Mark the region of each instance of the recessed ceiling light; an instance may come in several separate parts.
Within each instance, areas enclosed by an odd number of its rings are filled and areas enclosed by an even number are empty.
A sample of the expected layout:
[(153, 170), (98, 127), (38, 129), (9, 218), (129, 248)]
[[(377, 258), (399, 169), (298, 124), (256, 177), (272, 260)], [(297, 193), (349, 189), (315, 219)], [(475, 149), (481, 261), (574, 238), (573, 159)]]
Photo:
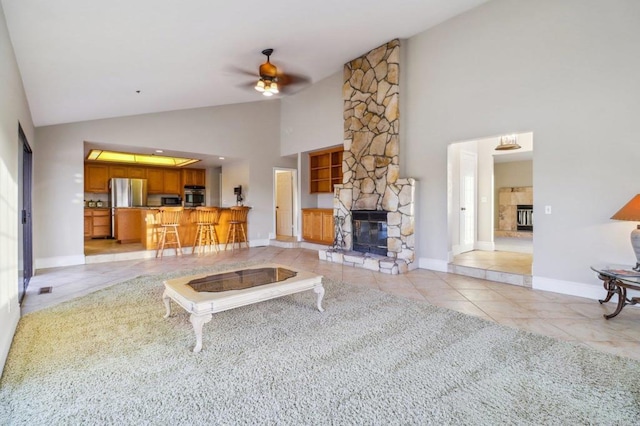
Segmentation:
[(226, 158), (224, 157), (219, 157), (219, 160), (223, 160)]
[(160, 149), (155, 150), (156, 153), (163, 153), (164, 151)]

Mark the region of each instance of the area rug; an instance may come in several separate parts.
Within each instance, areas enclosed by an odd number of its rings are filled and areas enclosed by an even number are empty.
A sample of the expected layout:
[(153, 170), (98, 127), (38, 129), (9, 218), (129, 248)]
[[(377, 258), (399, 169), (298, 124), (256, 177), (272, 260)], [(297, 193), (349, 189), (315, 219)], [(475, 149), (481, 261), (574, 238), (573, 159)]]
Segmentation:
[(128, 425), (155, 424), (370, 424), (481, 424), (637, 424), (640, 417), (640, 362), (509, 328), (463, 314), (352, 285), (325, 280), (324, 313), (317, 311), (314, 292), (309, 291), (216, 314), (204, 328), (203, 349), (199, 354), (191, 352), (195, 339), (186, 312), (175, 306), (173, 317), (163, 319), (162, 280), (186, 274), (180, 272), (155, 276), (143, 276), (66, 303), (27, 315), (21, 320), (0, 383), (0, 425), (113, 424)]

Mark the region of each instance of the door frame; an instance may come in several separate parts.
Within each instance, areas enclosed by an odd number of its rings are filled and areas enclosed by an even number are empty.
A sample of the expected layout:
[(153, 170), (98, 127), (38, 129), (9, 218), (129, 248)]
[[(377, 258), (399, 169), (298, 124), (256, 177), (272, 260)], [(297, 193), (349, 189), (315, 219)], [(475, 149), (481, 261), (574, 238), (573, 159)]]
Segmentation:
[(282, 171), (292, 172), (292, 237), (297, 240), (299, 237), (299, 224), (300, 220), (299, 216), (298, 193), (298, 172), (295, 168), (273, 167), (273, 204), (272, 208), (273, 214), (272, 231), (272, 238), (276, 238), (277, 224), (276, 212), (277, 208), (277, 172)]
[(22, 274), (19, 274), (19, 281), (18, 302), (21, 304), (26, 293), (30, 280), (33, 275), (33, 241), (32, 200), (33, 164), (33, 152), (29, 144), (25, 134), (19, 123), (18, 132), (19, 148), (20, 156), (19, 160), (21, 172), (19, 179), (19, 214), (18, 218), (21, 229), (20, 234), (22, 238), (19, 244), (19, 251), (21, 248), (22, 253), (18, 253), (19, 259), (19, 265), (22, 269)]

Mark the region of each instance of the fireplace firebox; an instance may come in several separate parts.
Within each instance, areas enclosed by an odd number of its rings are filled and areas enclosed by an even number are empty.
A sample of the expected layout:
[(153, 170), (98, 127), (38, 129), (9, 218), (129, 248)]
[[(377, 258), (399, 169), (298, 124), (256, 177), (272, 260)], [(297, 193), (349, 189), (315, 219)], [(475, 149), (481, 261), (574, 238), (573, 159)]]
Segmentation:
[(353, 233), (353, 250), (358, 252), (379, 254), (380, 255), (387, 256), (387, 211), (380, 211), (358, 210), (352, 211)]
[(533, 205), (523, 205), (517, 204), (517, 231), (533, 231)]

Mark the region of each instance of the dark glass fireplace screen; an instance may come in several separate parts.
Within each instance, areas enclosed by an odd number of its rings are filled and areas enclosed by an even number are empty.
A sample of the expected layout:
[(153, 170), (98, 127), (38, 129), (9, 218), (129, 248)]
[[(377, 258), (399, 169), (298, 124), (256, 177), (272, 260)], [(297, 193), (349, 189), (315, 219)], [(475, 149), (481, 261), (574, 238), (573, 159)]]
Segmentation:
[(517, 231), (533, 231), (533, 205), (517, 205)]
[(387, 256), (387, 212), (383, 211), (352, 211), (353, 231), (353, 250), (359, 252), (379, 254), (380, 255)]

